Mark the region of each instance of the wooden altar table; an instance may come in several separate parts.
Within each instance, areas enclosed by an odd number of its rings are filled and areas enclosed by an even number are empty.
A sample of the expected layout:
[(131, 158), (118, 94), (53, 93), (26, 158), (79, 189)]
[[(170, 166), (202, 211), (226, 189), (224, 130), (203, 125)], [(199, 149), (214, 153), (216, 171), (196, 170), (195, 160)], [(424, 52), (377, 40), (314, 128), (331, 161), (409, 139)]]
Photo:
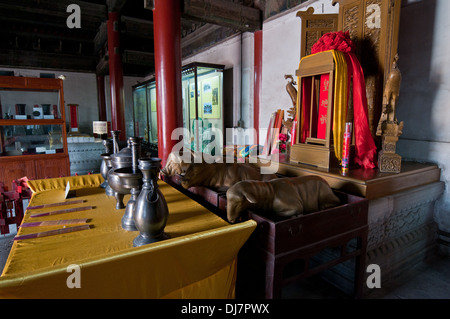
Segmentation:
[[(64, 206), (64, 208), (92, 205), (95, 209), (56, 215), (31, 218), (30, 214), (50, 211), (56, 208), (45, 208), (26, 211), (23, 222), (80, 218), (88, 218), (92, 228), (81, 231), (40, 238), (15, 241), (0, 280), (0, 298), (234, 298), (237, 267), (237, 253), (256, 227), (255, 221), (231, 225), (161, 180), (160, 187), (168, 203), (169, 217), (165, 231), (171, 238), (161, 242), (133, 248), (133, 239), (140, 233), (123, 230), (120, 223), (125, 209), (115, 210), (115, 198), (106, 196), (104, 190), (98, 186), (104, 181), (99, 174), (65, 178), (31, 181), (30, 186), (34, 192), (29, 206), (64, 201), (64, 189), (67, 181), (71, 181), (71, 189), (76, 189), (76, 199), (84, 199), (85, 203)], [(80, 266), (81, 288), (68, 288), (66, 281), (71, 274), (68, 270), (68, 266), (73, 264)], [(20, 228), (17, 235), (21, 235), (54, 229), (56, 225), (36, 227)], [(125, 204), (131, 195), (126, 195), (124, 200)]]
[[(366, 265), (375, 264), (380, 266), (382, 287), (397, 280), (401, 277), (406, 279), (411, 270), (433, 259), (436, 251), (437, 227), (433, 217), (435, 204), (444, 191), (445, 183), (440, 180), (440, 169), (436, 164), (402, 161), (401, 173), (382, 173), (377, 169), (350, 169), (347, 174), (343, 175), (339, 168), (324, 169), (287, 161), (278, 162), (277, 174), (285, 176), (295, 176), (316, 175), (325, 179), (333, 189), (369, 199), (368, 216), (368, 237)], [(326, 273), (327, 278), (341, 288), (347, 286), (346, 292), (350, 293), (353, 288), (352, 278), (347, 275), (353, 273), (341, 265), (335, 267), (334, 274), (330, 272)], [(374, 291), (365, 286), (363, 294), (367, 295)], [(266, 160), (256, 165), (268, 165)]]

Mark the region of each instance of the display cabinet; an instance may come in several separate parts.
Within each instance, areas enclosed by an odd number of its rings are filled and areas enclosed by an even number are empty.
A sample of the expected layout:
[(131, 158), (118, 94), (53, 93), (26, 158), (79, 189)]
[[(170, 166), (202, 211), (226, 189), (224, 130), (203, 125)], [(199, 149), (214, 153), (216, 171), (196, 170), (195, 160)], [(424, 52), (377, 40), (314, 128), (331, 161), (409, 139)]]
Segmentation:
[(200, 151), (212, 155), (216, 155), (221, 154), (225, 135), (224, 129), (223, 90), (223, 77), (224, 65), (219, 65), (195, 62), (182, 67), (182, 98), (183, 126), (189, 135), (184, 137), (185, 146), (195, 151)]
[(30, 179), (38, 179), (50, 177), (69, 176), (70, 172), (67, 145), (63, 87), (63, 82), (59, 79), (18, 77), (10, 76), (0, 76), (0, 181), (9, 186), (13, 180), (26, 176)]
[(153, 154), (157, 154), (158, 137), (157, 134), (157, 117), (156, 94), (156, 83), (154, 79), (140, 84), (133, 86), (133, 102), (134, 106), (133, 111), (134, 135), (143, 138), (143, 145), (149, 147)]

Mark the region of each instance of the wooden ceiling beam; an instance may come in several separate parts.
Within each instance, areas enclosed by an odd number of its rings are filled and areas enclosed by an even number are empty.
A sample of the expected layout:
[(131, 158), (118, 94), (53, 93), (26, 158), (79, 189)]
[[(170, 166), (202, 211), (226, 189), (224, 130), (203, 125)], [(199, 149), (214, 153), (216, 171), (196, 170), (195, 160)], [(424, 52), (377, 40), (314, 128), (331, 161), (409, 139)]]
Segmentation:
[(237, 31), (230, 28), (217, 25), (209, 24), (205, 24), (197, 29), (193, 32), (187, 35), (181, 39), (181, 43), (182, 57), (185, 58), (204, 50), (216, 44), (237, 33)]
[[(40, 10), (41, 13), (37, 13), (27, 10), (14, 10), (0, 3), (0, 13), (1, 11), (0, 20), (3, 21), (8, 22), (32, 24), (38, 26), (43, 26), (51, 28), (67, 29), (67, 18), (69, 17), (69, 13), (63, 12), (60, 14), (54, 15), (50, 12), (44, 10)], [(81, 30), (88, 32), (96, 31), (98, 27), (104, 19), (90, 19), (89, 16), (82, 13), (81, 16)], [(70, 30), (77, 30), (75, 29), (68, 29)]]
[(107, 23), (105, 20), (100, 26), (97, 33), (94, 38), (94, 52), (96, 53), (100, 51), (104, 46), (107, 41)]
[(8, 37), (31, 38), (36, 38), (67, 42), (92, 43), (92, 38), (77, 32), (72, 32), (65, 30), (58, 30), (54, 29), (53, 32), (50, 30), (40, 30), (8, 28), (2, 27), (2, 23), (0, 23), (0, 36), (3, 40)]
[(98, 22), (104, 21), (107, 16), (106, 6), (104, 5), (82, 1), (64, 0), (53, 1), (55, 0), (16, 0), (12, 1), (8, 0), (0, 0), (0, 9), (2, 12), (2, 16), (4, 10), (11, 10), (19, 12), (29, 13), (34, 16), (33, 21), (39, 21), (42, 15), (62, 18), (66, 19), (71, 14), (67, 12), (67, 7), (71, 4), (76, 4), (80, 6), (81, 16), (82, 20), (90, 20)]
[(258, 9), (225, 0), (183, 0), (184, 5), (183, 8), (182, 17), (185, 18), (223, 26), (244, 32), (253, 32), (262, 29), (262, 11)]
[(149, 52), (144, 52), (129, 50), (124, 50), (122, 54), (122, 59), (124, 64), (128, 64), (145, 66), (149, 66), (154, 67), (155, 63), (154, 58), (154, 54)]
[(13, 67), (40, 68), (38, 69), (52, 69), (72, 71), (84, 71), (95, 72), (96, 58), (92, 56), (69, 54), (60, 54), (37, 51), (11, 50), (5, 49), (0, 49), (0, 62), (2, 66)]
[(122, 26), (121, 31), (126, 34), (135, 37), (146, 39), (153, 39), (153, 22), (151, 21), (135, 18), (127, 16), (121, 16), (121, 22)]
[(127, 0), (106, 0), (107, 5), (109, 13), (110, 12), (120, 12), (124, 6), (126, 4)]
[[(244, 32), (253, 32), (262, 29), (262, 12), (260, 9), (225, 0), (183, 0), (183, 7), (182, 18), (192, 20), (214, 24), (227, 27)], [(150, 10), (154, 9), (154, 0), (144, 0), (144, 8)]]

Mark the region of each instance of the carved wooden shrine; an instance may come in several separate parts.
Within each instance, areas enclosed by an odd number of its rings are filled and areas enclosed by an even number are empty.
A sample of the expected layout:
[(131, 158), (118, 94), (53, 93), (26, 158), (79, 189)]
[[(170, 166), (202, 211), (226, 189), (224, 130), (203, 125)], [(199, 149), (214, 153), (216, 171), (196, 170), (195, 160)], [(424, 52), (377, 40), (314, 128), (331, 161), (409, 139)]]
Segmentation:
[(300, 119), (300, 129), (297, 129), (296, 141), (300, 142), (291, 146), (291, 161), (296, 162), (313, 165), (326, 168), (338, 165), (333, 146), (331, 127), (333, 95), (333, 90), (335, 71), (335, 64), (332, 52), (322, 52), (300, 62), (299, 68), (296, 72), (299, 87), (298, 92), (298, 103), (299, 107), (297, 113)]

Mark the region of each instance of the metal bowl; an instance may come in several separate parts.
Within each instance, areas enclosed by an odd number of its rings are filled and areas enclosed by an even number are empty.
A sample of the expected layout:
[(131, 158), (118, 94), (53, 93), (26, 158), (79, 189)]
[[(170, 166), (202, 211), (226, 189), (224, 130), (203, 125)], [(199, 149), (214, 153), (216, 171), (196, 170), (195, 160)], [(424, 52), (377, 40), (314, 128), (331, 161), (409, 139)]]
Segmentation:
[(108, 173), (108, 183), (112, 189), (120, 194), (130, 194), (131, 188), (141, 188), (142, 184), (143, 184), (142, 179), (142, 174), (138, 169), (134, 173), (131, 167), (125, 167), (121, 168), (111, 169)]

